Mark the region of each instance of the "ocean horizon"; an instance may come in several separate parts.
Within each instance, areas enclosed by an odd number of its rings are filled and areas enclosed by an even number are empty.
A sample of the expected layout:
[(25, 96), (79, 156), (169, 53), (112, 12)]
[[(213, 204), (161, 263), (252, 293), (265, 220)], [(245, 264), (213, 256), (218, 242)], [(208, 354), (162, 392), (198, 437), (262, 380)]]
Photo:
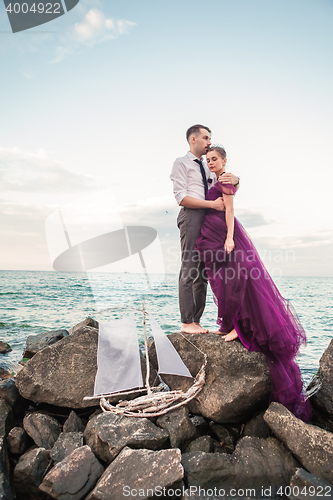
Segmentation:
[[(152, 288), (148, 289), (145, 275), (134, 273), (93, 273), (89, 276), (85, 273), (63, 273), (48, 271), (2, 270), (0, 274), (1, 279), (0, 296), (0, 340), (10, 344), (12, 351), (5, 355), (1, 355), (1, 367), (9, 369), (22, 358), (27, 336), (33, 335), (55, 329), (69, 329), (89, 316), (99, 321), (117, 319), (134, 312), (127, 308), (140, 308), (144, 298), (147, 310), (152, 313), (167, 334), (180, 330), (180, 321), (178, 303), (178, 274), (149, 275)], [(282, 295), (291, 302), (307, 334), (307, 345), (301, 347), (297, 360), (305, 383), (309, 382), (318, 369), (320, 358), (333, 336), (333, 277), (282, 276), (273, 278)], [(209, 287), (206, 307), (201, 323), (212, 331), (217, 329), (216, 323), (217, 309), (214, 303), (212, 294)], [(136, 316), (140, 336), (142, 332), (141, 317), (139, 312)]]

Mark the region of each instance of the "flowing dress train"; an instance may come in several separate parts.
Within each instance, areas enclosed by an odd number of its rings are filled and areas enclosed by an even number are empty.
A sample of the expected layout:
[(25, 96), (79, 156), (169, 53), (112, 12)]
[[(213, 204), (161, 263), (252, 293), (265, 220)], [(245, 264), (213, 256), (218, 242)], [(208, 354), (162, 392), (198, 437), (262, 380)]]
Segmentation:
[[(295, 360), (301, 344), (306, 344), (305, 332), (289, 301), (282, 297), (260, 258), (246, 231), (235, 217), (234, 224), (234, 238), (235, 248), (229, 255), (223, 250), (227, 232), (225, 212), (207, 208), (205, 219), (196, 246), (201, 259), (205, 264), (208, 278), (218, 309), (218, 322), (221, 332), (228, 332), (235, 328), (242, 343), (250, 351), (259, 351), (264, 353), (270, 370), (271, 380), (271, 394), (270, 401), (279, 401), (303, 421), (308, 421), (311, 416), (311, 405), (305, 393), (299, 368)], [(224, 194), (235, 194), (236, 189), (230, 185), (223, 185), (217, 182), (207, 193), (207, 199), (214, 200)]]

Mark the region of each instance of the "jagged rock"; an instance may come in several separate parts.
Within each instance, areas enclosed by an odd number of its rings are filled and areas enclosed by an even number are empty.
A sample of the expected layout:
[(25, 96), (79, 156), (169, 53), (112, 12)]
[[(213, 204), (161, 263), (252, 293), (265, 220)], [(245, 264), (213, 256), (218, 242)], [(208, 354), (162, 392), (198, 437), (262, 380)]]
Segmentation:
[(333, 482), (333, 434), (313, 425), (307, 424), (297, 418), (286, 408), (282, 404), (274, 402), (269, 407), (264, 415), (264, 419), (279, 440), (280, 439), (299, 461), (308, 471), (330, 482)]
[(7, 442), (8, 448), (11, 453), (20, 455), (24, 453), (26, 451), (27, 443), (27, 437), (28, 437), (26, 432), (23, 428), (19, 427), (13, 427), (8, 434), (7, 438)]
[(4, 399), (0, 399), (0, 436), (5, 436), (10, 428), (11, 422), (13, 418), (12, 408), (11, 407)]
[(199, 486), (207, 488), (224, 488), (226, 497), (232, 488), (247, 488), (256, 490), (252, 497), (260, 496), (261, 488), (287, 486), (297, 467), (297, 462), (288, 450), (275, 438), (262, 439), (253, 437), (244, 437), (239, 441), (233, 454), (192, 452), (183, 454), (182, 461), (188, 486)]
[(13, 500), (13, 495), (10, 487), (9, 476), (10, 465), (9, 462), (7, 450), (5, 437), (0, 435), (0, 500)]
[(147, 499), (152, 497), (151, 492), (161, 491), (165, 488), (168, 498), (174, 497), (167, 491), (177, 488), (183, 477), (183, 468), (180, 463), (181, 453), (179, 449), (172, 449), (157, 451), (152, 451), (144, 449), (140, 450), (133, 450), (126, 447), (108, 467), (92, 492), (86, 500), (124, 500), (125, 497), (133, 498), (137, 496), (138, 498)]
[(15, 378), (16, 374), (19, 372), (22, 367), (20, 363), (15, 361), (12, 361), (10, 358), (6, 357), (0, 357), (0, 378), (3, 380), (10, 378)]
[(156, 425), (166, 430), (169, 434), (171, 447), (183, 449), (189, 442), (195, 438), (196, 434), (196, 429), (190, 419), (188, 410), (185, 405), (179, 408), (169, 412), (157, 418)]
[[(213, 439), (213, 452), (216, 453), (228, 453), (227, 449), (221, 445), (221, 443), (215, 439)], [(229, 449), (229, 454), (233, 452), (235, 450), (230, 451)]]
[(107, 463), (111, 462), (125, 446), (136, 448), (146, 448), (154, 450), (161, 448), (169, 436), (168, 432), (155, 426), (152, 422), (145, 418), (131, 418), (110, 413), (101, 413), (90, 420), (87, 425), (84, 434), (86, 442), (98, 458)]
[[(45, 348), (28, 361), (16, 377), (16, 385), (24, 398), (37, 402), (43, 402), (58, 406), (70, 408), (81, 408), (94, 406), (98, 405), (98, 400), (83, 400), (83, 398), (94, 394), (94, 384), (97, 368), (97, 356), (98, 330), (89, 326), (80, 327), (75, 333), (60, 340), (55, 344)], [(151, 386), (156, 378), (156, 373), (152, 368), (151, 373)], [(120, 399), (124, 399), (124, 396), (109, 399), (112, 403)]]
[(12, 408), (14, 405), (17, 401), (19, 397), (19, 393), (15, 385), (15, 381), (14, 378), (7, 378), (7, 379), (0, 382), (0, 398), (5, 399)]
[(41, 484), (43, 477), (50, 465), (51, 461), (49, 452), (43, 448), (36, 448), (26, 452), (25, 454), (21, 456), (14, 470), (14, 488), (17, 497), (23, 500), (31, 499), (32, 500), (43, 498), (38, 486)]
[[(333, 497), (333, 485), (324, 480), (319, 478), (303, 469), (297, 469), (295, 474), (291, 479), (290, 485), (291, 493), (288, 497), (292, 500), (307, 500), (311, 498), (315, 498), (319, 500), (320, 497), (331, 500)], [(311, 488), (309, 491), (309, 486)]]
[(319, 414), (317, 416), (315, 411), (313, 421), (317, 424), (324, 427), (328, 431), (333, 432), (333, 338), (321, 358), (319, 364), (319, 369), (313, 383), (310, 383), (308, 389), (310, 389), (315, 384), (319, 382), (322, 385), (318, 392), (311, 397), (311, 404)]
[(333, 419), (330, 419), (329, 415), (323, 411), (318, 409), (317, 407), (312, 407), (312, 413), (311, 422), (312, 424), (322, 428), (327, 431), (332, 432), (333, 432)]
[(58, 330), (52, 330), (45, 333), (40, 334), (27, 337), (25, 349), (23, 354), (23, 358), (27, 358), (31, 359), (36, 353), (44, 349), (44, 348), (52, 345), (68, 335), (68, 331), (64, 329), (60, 329)]
[(218, 438), (219, 446), (218, 452), (232, 453), (235, 448), (235, 442), (238, 435), (232, 430), (226, 426), (222, 426), (222, 425), (211, 422), (210, 428), (214, 435)]
[(10, 372), (9, 370), (4, 367), (0, 367), (0, 378), (3, 380), (5, 380), (9, 378), (13, 378), (13, 376)]
[(266, 423), (263, 418), (264, 412), (260, 412), (260, 413), (256, 415), (247, 422), (243, 430), (243, 436), (249, 436), (262, 438), (266, 438), (272, 435), (269, 427)]
[(88, 417), (88, 421), (92, 420), (92, 419), (98, 415), (103, 413), (102, 409), (100, 407), (98, 408)]
[(209, 423), (205, 418), (200, 415), (195, 415), (190, 417), (192, 424), (195, 426), (198, 438), (199, 436), (206, 435), (209, 431)]
[(61, 431), (61, 427), (58, 421), (54, 418), (48, 415), (42, 413), (36, 412), (32, 412), (24, 417), (23, 422), (23, 426), (28, 435), (32, 438), (38, 447), (43, 448), (47, 450), (51, 450), (58, 438)]
[(69, 416), (65, 422), (63, 426), (63, 432), (83, 432), (85, 428), (85, 427), (80, 417), (73, 411), (72, 410)]
[(12, 351), (11, 347), (6, 343), (2, 341), (0, 341), (0, 354), (5, 354)]
[(88, 326), (98, 329), (98, 322), (90, 317), (87, 317), (85, 320), (77, 324), (68, 330), (68, 332), (70, 335), (74, 333), (78, 330), (85, 326)]
[(67, 456), (71, 454), (74, 450), (83, 446), (83, 433), (79, 432), (69, 432), (67, 433), (61, 433), (58, 438), (51, 451), (51, 457), (54, 462), (60, 462)]
[(201, 436), (195, 440), (191, 442), (187, 448), (186, 449), (186, 453), (193, 452), (199, 452), (212, 453), (214, 450), (214, 444), (213, 440), (211, 436), (205, 435), (207, 436)]
[(61, 500), (79, 500), (84, 498), (92, 489), (103, 472), (104, 468), (92, 452), (89, 446), (82, 446), (74, 451), (61, 462), (55, 465), (49, 473), (44, 478), (40, 486), (40, 490), (48, 494), (53, 498)]
[(94, 391), (94, 383), (97, 367), (97, 330), (91, 327), (83, 327), (73, 334), (67, 336), (53, 345), (45, 348), (28, 361), (16, 377), (16, 384), (22, 396), (33, 401), (74, 408), (78, 408), (96, 405), (96, 401), (83, 401), (84, 396), (92, 395)]
[[(201, 415), (218, 423), (243, 422), (245, 418), (250, 416), (267, 402), (270, 394), (270, 376), (264, 354), (257, 352), (249, 352), (238, 340), (231, 342), (226, 342), (219, 336), (214, 334), (198, 335), (174, 333), (168, 336), (193, 376), (196, 376), (203, 362), (203, 355), (187, 341), (186, 336), (202, 351), (207, 354), (208, 362), (206, 370), (206, 381), (204, 387), (197, 397), (188, 403), (189, 412)], [(186, 391), (193, 383), (190, 378), (163, 374), (161, 379), (173, 390), (180, 389)], [(150, 350), (150, 358), (153, 365), (157, 369), (156, 353), (153, 344)]]

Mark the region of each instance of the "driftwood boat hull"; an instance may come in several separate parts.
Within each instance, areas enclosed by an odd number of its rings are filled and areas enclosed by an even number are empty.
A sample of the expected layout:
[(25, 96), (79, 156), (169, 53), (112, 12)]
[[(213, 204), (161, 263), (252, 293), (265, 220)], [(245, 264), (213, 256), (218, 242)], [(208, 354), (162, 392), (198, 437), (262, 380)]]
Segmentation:
[(164, 414), (186, 404), (197, 396), (202, 389), (205, 383), (205, 370), (207, 362), (207, 356), (205, 355), (204, 362), (198, 373), (192, 386), (185, 392), (180, 390), (172, 391), (154, 392), (151, 390), (147, 395), (141, 396), (129, 401), (121, 401), (115, 406), (110, 403), (106, 398), (102, 397), (100, 400), (100, 407), (105, 412), (111, 412), (115, 414), (133, 417), (156, 417)]

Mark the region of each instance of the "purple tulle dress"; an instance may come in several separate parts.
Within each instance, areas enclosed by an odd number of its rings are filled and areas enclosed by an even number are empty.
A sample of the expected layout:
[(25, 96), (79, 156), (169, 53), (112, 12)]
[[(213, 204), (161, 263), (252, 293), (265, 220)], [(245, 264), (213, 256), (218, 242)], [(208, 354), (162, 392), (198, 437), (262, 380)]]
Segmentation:
[[(207, 209), (204, 223), (201, 230), (201, 234), (196, 243), (196, 248), (206, 268), (208, 279), (218, 307), (218, 323), (222, 332), (228, 332), (235, 328), (242, 343), (250, 351), (259, 351), (265, 354), (271, 376), (271, 401), (279, 401), (303, 421), (308, 421), (311, 416), (311, 405), (305, 393), (299, 368), (295, 361), (300, 345), (306, 343), (305, 333), (289, 301), (282, 297), (260, 258), (246, 231), (236, 218), (234, 224), (234, 237), (235, 249), (227, 256), (224, 247), (227, 231), (225, 212)], [(224, 194), (235, 194), (236, 189), (230, 185), (223, 185), (217, 182), (208, 192), (207, 199), (214, 200)]]

